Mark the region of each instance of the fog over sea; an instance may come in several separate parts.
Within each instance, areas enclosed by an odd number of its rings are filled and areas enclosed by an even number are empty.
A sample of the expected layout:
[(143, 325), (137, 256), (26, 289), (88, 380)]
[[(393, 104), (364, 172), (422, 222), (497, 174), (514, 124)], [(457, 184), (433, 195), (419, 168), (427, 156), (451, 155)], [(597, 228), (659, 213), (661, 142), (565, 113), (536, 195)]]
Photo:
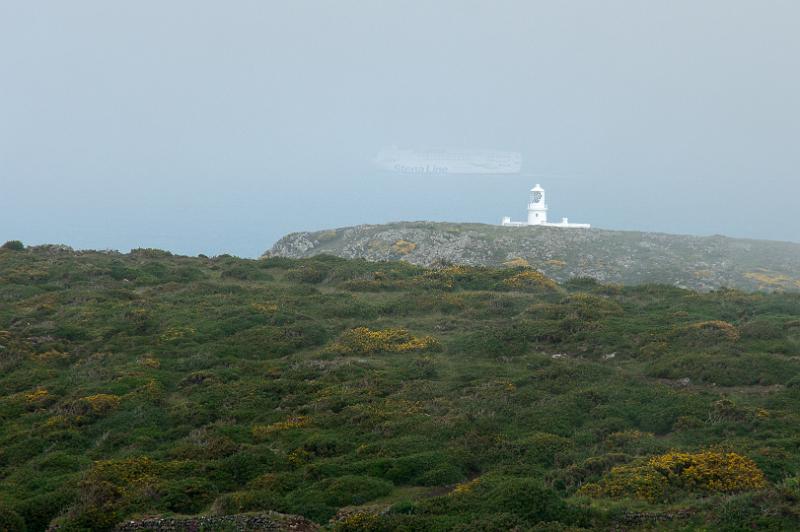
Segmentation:
[[(269, 2), (246, 0), (226, 3), (194, 0), (118, 2), (45, 0), (0, 2), (0, 241), (19, 238), (27, 244), (62, 243), (81, 248), (159, 247), (186, 254), (226, 252), (254, 258), (287, 232), (403, 220), (425, 220), (499, 223), (502, 215), (523, 218), (528, 188), (539, 182), (546, 188), (553, 220), (566, 216), (603, 228), (799, 241), (800, 138), (799, 3), (795, 1), (685, 0), (656, 3), (631, 0), (546, 2), (542, 1)], [(519, 152), (523, 158), (519, 175), (399, 174), (377, 168), (372, 162), (379, 150), (389, 145), (419, 149), (435, 147)]]

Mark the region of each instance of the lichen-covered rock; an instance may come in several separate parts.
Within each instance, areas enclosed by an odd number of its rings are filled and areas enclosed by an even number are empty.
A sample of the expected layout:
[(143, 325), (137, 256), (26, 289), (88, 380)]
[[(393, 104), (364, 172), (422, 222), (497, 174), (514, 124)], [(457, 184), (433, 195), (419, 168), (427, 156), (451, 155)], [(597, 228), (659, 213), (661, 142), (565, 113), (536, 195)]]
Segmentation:
[(605, 283), (638, 284), (659, 283), (700, 290), (710, 290), (726, 287), (750, 290), (800, 290), (800, 243), (736, 239), (719, 236), (706, 237), (625, 231), (570, 229), (550, 227), (505, 227), (482, 224), (463, 224), (420, 222), (400, 222), (381, 225), (363, 225), (326, 231), (293, 233), (279, 240), (264, 256), (302, 258), (325, 253), (347, 258), (362, 258), (373, 261), (400, 260), (423, 266), (445, 263), (496, 266), (524, 261), (554, 279), (564, 281), (574, 277), (591, 277)]
[(270, 512), (263, 514), (242, 514), (218, 516), (201, 516), (182, 518), (150, 518), (132, 521), (127, 521), (118, 525), (115, 530), (119, 532), (145, 531), (164, 532), (192, 532), (222, 530), (231, 531), (283, 531), (306, 532), (320, 530), (318, 525), (300, 516), (282, 514), (275, 512)]

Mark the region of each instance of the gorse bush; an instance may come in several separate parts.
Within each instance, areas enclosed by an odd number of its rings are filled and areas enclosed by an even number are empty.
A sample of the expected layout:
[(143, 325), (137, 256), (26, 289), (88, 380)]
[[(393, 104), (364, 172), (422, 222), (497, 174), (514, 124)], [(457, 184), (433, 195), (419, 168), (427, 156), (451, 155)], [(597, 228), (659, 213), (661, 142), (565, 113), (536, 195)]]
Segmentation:
[(378, 532), (384, 529), (381, 523), (381, 517), (377, 514), (364, 511), (350, 513), (335, 522), (333, 530), (337, 532)]
[(262, 439), (275, 432), (305, 427), (309, 425), (310, 419), (306, 416), (294, 416), (296, 417), (291, 417), (284, 421), (273, 423), (269, 425), (257, 425), (253, 427), (252, 432), (254, 437)]
[(583, 494), (613, 497), (633, 496), (653, 502), (667, 500), (686, 493), (696, 492), (709, 493), (732, 493), (763, 488), (767, 485), (764, 474), (752, 460), (733, 452), (706, 451), (697, 453), (672, 452), (650, 458), (643, 465), (621, 466), (614, 467), (603, 480), (596, 484), (588, 484), (581, 488)]
[(110, 412), (119, 407), (121, 400), (118, 396), (110, 394), (96, 394), (82, 398), (81, 403), (86, 405), (88, 408), (88, 413), (98, 416), (101, 416)]
[(359, 327), (344, 332), (328, 349), (332, 352), (345, 355), (365, 355), (379, 353), (399, 353), (417, 351), (440, 351), (441, 345), (433, 336), (416, 337), (411, 335), (407, 330), (399, 328), (372, 330), (367, 327)]
[(736, 343), (740, 338), (741, 334), (737, 328), (731, 323), (721, 320), (710, 320), (690, 324), (676, 329), (675, 334), (681, 341), (694, 344), (705, 345), (714, 342)]
[(503, 283), (507, 287), (518, 290), (537, 289), (555, 290), (559, 287), (554, 281), (538, 271), (526, 269), (504, 280)]
[(577, 292), (569, 295), (562, 303), (566, 305), (569, 312), (574, 312), (581, 320), (598, 320), (602, 318), (613, 316), (622, 316), (624, 312), (622, 305), (610, 298), (583, 292)]

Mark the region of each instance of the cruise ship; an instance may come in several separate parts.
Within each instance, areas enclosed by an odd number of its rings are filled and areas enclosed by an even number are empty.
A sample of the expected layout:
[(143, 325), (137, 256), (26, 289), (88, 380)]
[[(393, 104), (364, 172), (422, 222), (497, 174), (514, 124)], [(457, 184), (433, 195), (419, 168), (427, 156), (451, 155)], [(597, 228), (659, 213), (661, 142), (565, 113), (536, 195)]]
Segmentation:
[(521, 171), (521, 156), (518, 152), (483, 150), (445, 149), (447, 148), (422, 150), (402, 149), (394, 146), (380, 150), (374, 161), (377, 166), (384, 170), (404, 174), (444, 175), (449, 174), (515, 174)]

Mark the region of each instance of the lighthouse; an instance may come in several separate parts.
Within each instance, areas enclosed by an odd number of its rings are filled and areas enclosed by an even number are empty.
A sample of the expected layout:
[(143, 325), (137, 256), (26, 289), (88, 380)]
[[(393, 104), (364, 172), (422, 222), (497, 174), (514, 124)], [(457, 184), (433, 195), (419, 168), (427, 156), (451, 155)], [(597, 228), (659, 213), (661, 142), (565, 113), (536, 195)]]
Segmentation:
[(568, 218), (564, 218), (559, 222), (548, 222), (547, 217), (548, 207), (546, 201), (545, 191), (538, 183), (529, 192), (527, 222), (513, 222), (509, 216), (503, 217), (501, 224), (503, 226), (517, 227), (532, 226), (541, 226), (571, 228), (582, 228), (587, 229), (591, 227), (590, 224), (580, 223), (569, 223)]
[(528, 208), (527, 225), (541, 225), (547, 223), (547, 212), (548, 208), (545, 201), (545, 190), (538, 184), (530, 190)]

